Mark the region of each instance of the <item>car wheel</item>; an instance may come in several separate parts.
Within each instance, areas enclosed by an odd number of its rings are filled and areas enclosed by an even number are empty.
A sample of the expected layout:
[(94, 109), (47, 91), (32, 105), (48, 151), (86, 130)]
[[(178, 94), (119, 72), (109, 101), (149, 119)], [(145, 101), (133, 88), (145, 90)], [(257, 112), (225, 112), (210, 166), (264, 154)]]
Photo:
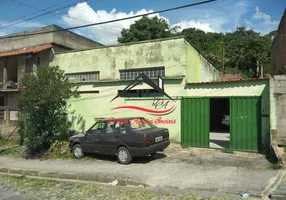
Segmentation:
[(129, 164), (132, 160), (132, 158), (127, 148), (125, 147), (120, 147), (117, 151), (117, 159), (120, 164)]
[(85, 156), (84, 155), (84, 154), (82, 149), (80, 145), (78, 144), (74, 145), (74, 146), (72, 150), (74, 156), (79, 159)]

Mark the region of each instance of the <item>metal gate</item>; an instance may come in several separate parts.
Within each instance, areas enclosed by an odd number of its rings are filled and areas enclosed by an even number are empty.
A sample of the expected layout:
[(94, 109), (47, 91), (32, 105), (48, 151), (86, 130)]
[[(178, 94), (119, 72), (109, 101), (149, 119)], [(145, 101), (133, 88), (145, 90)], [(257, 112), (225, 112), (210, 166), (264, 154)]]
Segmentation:
[(260, 125), (261, 113), (260, 115), (261, 110), (260, 97), (231, 97), (230, 110), (230, 134), (231, 148), (234, 150), (247, 151), (258, 152), (260, 145)]
[(210, 113), (209, 98), (182, 98), (181, 103), (181, 140), (182, 146), (210, 147), (209, 146), (209, 123)]

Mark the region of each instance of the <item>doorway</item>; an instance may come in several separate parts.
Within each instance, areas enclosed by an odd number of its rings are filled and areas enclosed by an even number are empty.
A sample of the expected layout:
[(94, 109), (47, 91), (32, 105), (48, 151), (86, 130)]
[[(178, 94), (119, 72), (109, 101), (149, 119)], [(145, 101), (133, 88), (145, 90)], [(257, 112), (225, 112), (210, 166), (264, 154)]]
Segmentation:
[(209, 143), (209, 147), (214, 148), (229, 148), (230, 146), (230, 99), (228, 98), (211, 98), (210, 101), (210, 126)]

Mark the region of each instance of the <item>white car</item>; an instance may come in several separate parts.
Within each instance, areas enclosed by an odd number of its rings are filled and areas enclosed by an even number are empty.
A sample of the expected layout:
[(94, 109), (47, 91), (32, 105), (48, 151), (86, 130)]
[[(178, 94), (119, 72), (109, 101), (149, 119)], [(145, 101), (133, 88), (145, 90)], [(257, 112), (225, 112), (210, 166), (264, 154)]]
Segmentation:
[(224, 115), (224, 118), (222, 120), (222, 125), (227, 126), (231, 125), (230, 124), (230, 115)]

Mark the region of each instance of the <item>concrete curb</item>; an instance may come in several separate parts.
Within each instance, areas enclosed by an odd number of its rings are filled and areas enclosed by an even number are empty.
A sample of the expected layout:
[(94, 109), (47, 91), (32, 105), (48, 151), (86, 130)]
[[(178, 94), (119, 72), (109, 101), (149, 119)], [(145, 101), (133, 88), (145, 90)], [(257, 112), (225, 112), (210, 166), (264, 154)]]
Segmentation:
[(118, 179), (118, 185), (127, 185), (136, 186), (143, 185), (147, 187), (148, 187), (148, 185), (143, 183), (126, 178), (117, 177), (108, 175), (109, 174), (101, 174), (75, 173), (67, 173), (59, 172), (47, 171), (27, 170), (20, 169), (14, 168), (0, 168), (0, 174), (15, 175), (19, 175), (32, 177), (47, 178), (51, 178), (61, 180), (66, 180), (85, 181), (103, 183), (109, 183), (116, 179), (117, 181)]
[(268, 200), (269, 198), (268, 196), (277, 188), (282, 181), (283, 179), (286, 175), (286, 170), (284, 169), (281, 170), (280, 169), (273, 183), (271, 184), (263, 191), (262, 196), (263, 199)]

